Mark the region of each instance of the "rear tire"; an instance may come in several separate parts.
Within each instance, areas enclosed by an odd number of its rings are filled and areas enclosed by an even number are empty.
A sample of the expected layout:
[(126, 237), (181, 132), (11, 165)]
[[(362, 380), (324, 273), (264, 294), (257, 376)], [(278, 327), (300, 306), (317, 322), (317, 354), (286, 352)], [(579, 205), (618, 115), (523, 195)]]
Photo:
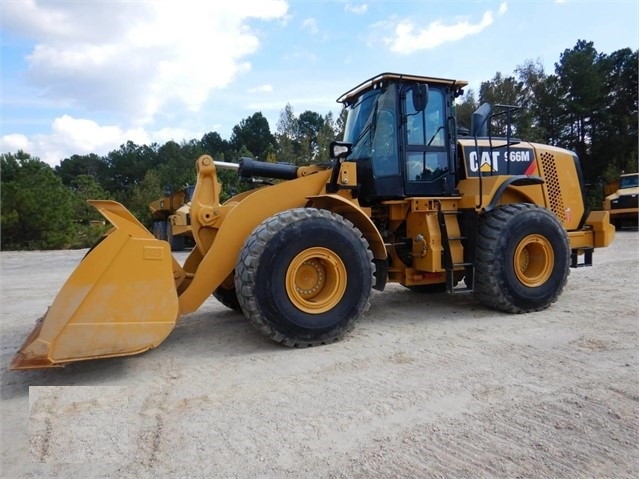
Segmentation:
[(160, 221), (153, 221), (153, 234), (156, 239), (167, 241), (167, 223), (164, 219)]
[(570, 264), (570, 250), (567, 235), (563, 226), (552, 212), (536, 205), (523, 203), (501, 206), (487, 213), (481, 221), (477, 243), (477, 258), (474, 279), (474, 289), (476, 297), (486, 306), (507, 312), (520, 313), (542, 310), (550, 306), (560, 295), (567, 280)]
[(181, 235), (175, 236), (173, 235), (172, 226), (170, 219), (166, 221), (166, 234), (167, 240), (171, 247), (171, 251), (180, 251), (184, 250), (185, 246), (185, 237)]
[(232, 310), (237, 312), (242, 313), (242, 310), (237, 296), (233, 278), (233, 275), (231, 275), (214, 291), (213, 295), (217, 300), (225, 306)]
[(369, 300), (372, 288), (374, 268), (368, 244), (356, 227), (341, 216), (328, 211), (309, 208), (299, 208), (277, 214), (266, 220), (247, 238), (237, 263), (235, 273), (235, 283), (238, 300), (245, 314), (256, 328), (273, 340), (288, 346), (307, 347), (336, 341), (353, 328), (355, 322), (369, 307)]

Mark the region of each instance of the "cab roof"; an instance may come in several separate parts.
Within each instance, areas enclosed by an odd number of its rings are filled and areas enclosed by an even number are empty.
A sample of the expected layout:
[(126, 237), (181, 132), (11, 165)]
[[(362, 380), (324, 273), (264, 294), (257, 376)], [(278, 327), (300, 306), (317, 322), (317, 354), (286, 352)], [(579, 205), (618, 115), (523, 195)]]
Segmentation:
[(338, 98), (336, 102), (343, 103), (349, 103), (352, 98), (370, 89), (379, 87), (384, 83), (396, 82), (401, 80), (422, 83), (444, 85), (454, 88), (460, 89), (468, 85), (468, 81), (447, 79), (414, 75), (391, 73), (386, 72), (375, 76), (363, 82)]

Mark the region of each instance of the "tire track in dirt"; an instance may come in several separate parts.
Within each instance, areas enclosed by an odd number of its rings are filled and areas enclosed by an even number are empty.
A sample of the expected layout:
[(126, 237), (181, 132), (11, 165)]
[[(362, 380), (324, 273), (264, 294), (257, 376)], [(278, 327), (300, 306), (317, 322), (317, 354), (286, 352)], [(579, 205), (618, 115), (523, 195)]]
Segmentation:
[[(361, 450), (354, 454), (359, 459), (350, 461), (345, 476), (352, 477), (381, 476), (389, 470), (395, 471), (397, 477), (442, 477), (442, 471), (446, 471), (446, 477), (567, 477), (603, 477), (632, 478), (636, 472), (633, 465), (638, 457), (636, 420), (610, 418), (606, 406), (597, 400), (580, 401), (582, 414), (578, 416), (570, 402), (576, 400), (573, 395), (538, 402), (519, 401), (510, 407), (491, 408), (454, 417), (434, 417), (420, 416), (426, 420), (403, 431), (399, 438), (389, 434), (382, 434), (368, 440), (381, 445), (375, 450)], [(612, 448), (608, 437), (600, 437), (605, 423), (620, 447)], [(400, 451), (386, 444), (407, 444), (407, 449)], [(559, 444), (558, 436), (564, 436)], [(566, 422), (572, 416), (574, 421)]]
[(29, 421), (29, 443), (31, 456), (35, 458), (37, 462), (44, 463), (49, 459), (54, 432), (55, 412), (57, 408), (58, 398), (58, 394), (55, 392), (42, 391), (34, 403), (30, 408)]
[(157, 378), (150, 387), (146, 389), (142, 384), (137, 390), (144, 390), (146, 394), (140, 409), (137, 414), (129, 410), (131, 423), (136, 425), (134, 436), (132, 440), (135, 448), (128, 467), (136, 478), (149, 477), (149, 473), (157, 474), (163, 470), (164, 457), (162, 455), (162, 449), (164, 445), (174, 439), (166, 436), (167, 422), (172, 414), (171, 407), (171, 396), (177, 385), (181, 375), (175, 368), (172, 362), (169, 362), (169, 367), (159, 374)]
[(104, 463), (121, 464), (125, 462), (128, 451), (128, 440), (125, 417), (126, 411), (126, 394), (123, 394), (123, 388), (115, 387), (71, 386), (39, 386), (30, 389), (29, 439), (31, 456), (39, 463), (60, 464), (81, 464), (99, 461)]

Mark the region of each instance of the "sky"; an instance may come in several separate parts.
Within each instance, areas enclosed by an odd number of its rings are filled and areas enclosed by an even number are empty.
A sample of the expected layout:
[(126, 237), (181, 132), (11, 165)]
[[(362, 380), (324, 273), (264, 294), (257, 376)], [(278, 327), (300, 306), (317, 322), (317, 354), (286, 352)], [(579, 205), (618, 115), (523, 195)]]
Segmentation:
[(527, 61), (539, 61), (549, 75), (565, 50), (574, 48), (578, 40), (592, 41), (597, 52), (607, 54), (623, 48), (639, 49), (639, 1), (512, 0), (508, 1), (387, 1), (221, 0), (2, 0), (0, 7), (0, 153), (16, 153), (19, 149), (54, 166), (72, 155), (107, 154), (129, 141), (142, 145), (198, 140), (208, 132), (216, 131), (225, 139), (230, 139), (234, 125), (260, 111), (275, 134), (281, 112), (289, 103), (297, 116), (307, 110), (337, 116), (342, 108), (335, 99), (360, 83), (380, 73), (390, 72), (465, 80), (476, 94), (482, 82), (491, 80), (498, 71), (508, 77)]

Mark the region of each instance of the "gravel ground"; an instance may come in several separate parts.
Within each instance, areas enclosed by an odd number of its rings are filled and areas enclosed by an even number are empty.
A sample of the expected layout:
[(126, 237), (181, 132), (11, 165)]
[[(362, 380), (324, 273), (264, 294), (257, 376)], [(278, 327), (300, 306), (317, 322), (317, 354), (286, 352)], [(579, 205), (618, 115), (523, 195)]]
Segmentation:
[(619, 231), (612, 246), (595, 251), (593, 268), (572, 269), (565, 292), (551, 308), (539, 313), (512, 315), (486, 310), (469, 295), (417, 294), (395, 285), (373, 295), (371, 309), (347, 338), (333, 345), (300, 350), (276, 346), (258, 333), (242, 316), (225, 308), (212, 297), (195, 313), (182, 318), (167, 340), (154, 350), (138, 356), (82, 362), (59, 369), (32, 371), (7, 371), (11, 358), (86, 251), (2, 252), (1, 340), (1, 475), (7, 478), (185, 478), (189, 477), (252, 478), (414, 478), (418, 477), (633, 478), (639, 475), (639, 438), (638, 315), (639, 231)]

